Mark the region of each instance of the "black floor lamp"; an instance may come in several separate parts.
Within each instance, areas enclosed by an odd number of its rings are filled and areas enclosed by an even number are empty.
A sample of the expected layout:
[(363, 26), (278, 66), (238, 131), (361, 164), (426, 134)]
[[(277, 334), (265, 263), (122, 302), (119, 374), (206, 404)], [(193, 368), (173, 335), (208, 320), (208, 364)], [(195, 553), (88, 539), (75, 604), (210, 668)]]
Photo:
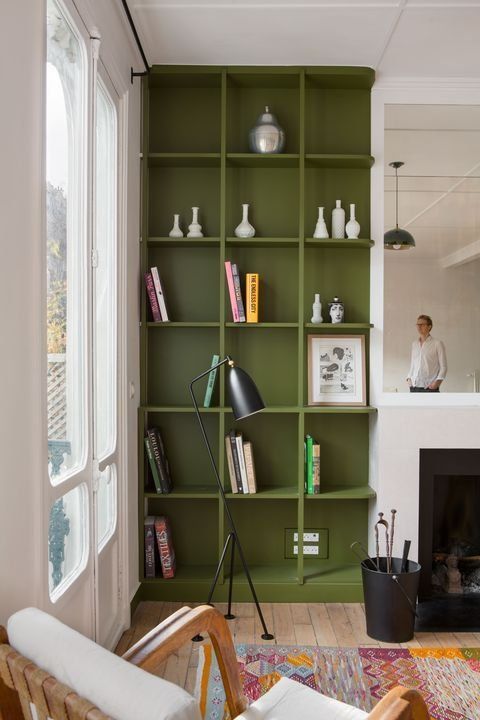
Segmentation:
[[(240, 420), (262, 410), (265, 406), (256, 386), (250, 376), (240, 368), (236, 367), (231, 357), (227, 356), (222, 360), (192, 380), (189, 387), (192, 400), (205, 445), (207, 449), (228, 520), (230, 528), (215, 574), (206, 604), (211, 604), (212, 597), (224, 562), (229, 544), (231, 543), (229, 587), (227, 620), (235, 617), (231, 612), (232, 591), (235, 545), (238, 549), (239, 554), (264, 632), (261, 637), (266, 640), (270, 640), (275, 637), (268, 632), (244, 554), (238, 536), (234, 522), (220, 478), (193, 390), (193, 384), (221, 366), (228, 363), (230, 370), (227, 376), (227, 382), (232, 409), (235, 420)], [(202, 640), (202, 636), (198, 635), (191, 639), (196, 641)]]

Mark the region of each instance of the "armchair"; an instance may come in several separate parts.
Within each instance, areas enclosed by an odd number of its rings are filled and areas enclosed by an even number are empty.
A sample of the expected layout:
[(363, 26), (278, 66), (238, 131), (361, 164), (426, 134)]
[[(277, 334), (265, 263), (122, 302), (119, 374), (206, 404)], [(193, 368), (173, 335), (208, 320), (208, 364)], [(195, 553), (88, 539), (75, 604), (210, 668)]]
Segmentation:
[(208, 632), (216, 654), (226, 693), (226, 698), (231, 717), (237, 720), (324, 720), (428, 720), (428, 712), (420, 694), (413, 690), (397, 687), (381, 700), (370, 714), (322, 695), (294, 681), (283, 678), (261, 698), (248, 708), (243, 694), (233, 643), (226, 621), (216, 609), (210, 606), (201, 606), (194, 609), (183, 607), (144, 636), (120, 658), (40, 610), (29, 608), (16, 613), (9, 619), (7, 629), (0, 627), (0, 720), (154, 720), (201, 720), (200, 710), (195, 699), (184, 690), (153, 674), (166, 657), (198, 633)]

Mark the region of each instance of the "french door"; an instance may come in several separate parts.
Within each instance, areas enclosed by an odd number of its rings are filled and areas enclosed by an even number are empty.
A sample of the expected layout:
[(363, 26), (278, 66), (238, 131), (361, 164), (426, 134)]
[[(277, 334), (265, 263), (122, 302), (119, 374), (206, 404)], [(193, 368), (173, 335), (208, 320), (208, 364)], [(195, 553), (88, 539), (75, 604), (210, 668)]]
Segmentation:
[(100, 38), (90, 38), (73, 5), (56, 0), (47, 1), (46, 141), (47, 295), (47, 329), (48, 477), (45, 494), (48, 595), (44, 598), (48, 611), (104, 645), (112, 646), (121, 630), (121, 569), (118, 524), (119, 491), (122, 469), (119, 462), (118, 279), (118, 237), (119, 99), (101, 66)]

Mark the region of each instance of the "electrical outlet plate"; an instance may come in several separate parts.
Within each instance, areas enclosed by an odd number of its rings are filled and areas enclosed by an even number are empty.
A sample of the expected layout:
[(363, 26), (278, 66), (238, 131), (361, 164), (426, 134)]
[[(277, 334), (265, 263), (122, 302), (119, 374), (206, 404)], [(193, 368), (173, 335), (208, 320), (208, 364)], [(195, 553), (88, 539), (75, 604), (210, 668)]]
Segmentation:
[[(329, 532), (327, 528), (304, 528), (303, 537), (303, 556), (307, 558), (312, 557), (320, 559), (327, 559), (329, 555), (328, 540), (329, 542)], [(297, 529), (293, 528), (286, 528), (284, 537), (285, 539), (285, 558), (290, 559), (298, 557), (299, 547), (299, 534)]]

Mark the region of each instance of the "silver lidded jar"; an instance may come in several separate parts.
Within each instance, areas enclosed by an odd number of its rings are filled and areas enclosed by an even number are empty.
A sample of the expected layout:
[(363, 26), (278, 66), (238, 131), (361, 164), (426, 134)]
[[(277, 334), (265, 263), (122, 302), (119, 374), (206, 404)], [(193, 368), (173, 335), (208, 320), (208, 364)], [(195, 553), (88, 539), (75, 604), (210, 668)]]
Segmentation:
[(285, 133), (278, 123), (274, 114), (270, 112), (269, 107), (265, 106), (265, 112), (260, 115), (255, 126), (250, 130), (249, 137), (249, 144), (251, 152), (265, 154), (282, 153), (285, 145)]

